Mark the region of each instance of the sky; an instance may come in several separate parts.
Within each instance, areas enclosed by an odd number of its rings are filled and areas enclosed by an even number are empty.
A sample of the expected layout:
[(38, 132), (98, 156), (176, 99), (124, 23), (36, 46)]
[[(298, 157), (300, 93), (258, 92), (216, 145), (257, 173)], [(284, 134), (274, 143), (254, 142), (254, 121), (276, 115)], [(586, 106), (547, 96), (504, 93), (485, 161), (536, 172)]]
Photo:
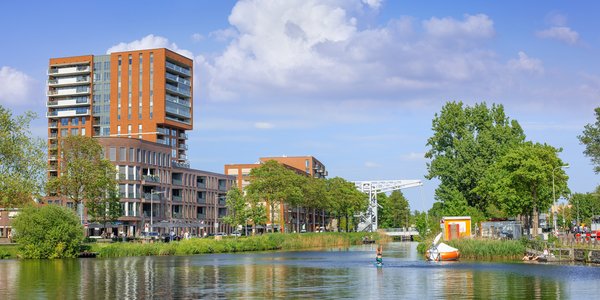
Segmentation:
[(413, 209), (423, 210), (431, 207), (438, 181), (425, 179), (428, 161), (424, 158), (433, 118), (447, 101), (462, 101), (468, 105), (481, 102), (502, 104), (509, 118), (517, 120), (523, 127), (528, 140), (562, 148), (561, 159), (568, 164), (569, 186), (572, 192), (592, 192), (599, 183), (599, 179), (577, 138), (586, 124), (595, 122), (593, 109), (600, 105), (599, 17), (600, 1), (462, 1), (309, 0), (187, 1), (1, 1), (0, 6), (0, 104), (19, 114), (30, 109), (41, 117), (32, 123), (32, 133), (46, 139), (46, 74), (49, 58), (91, 54), (100, 55), (116, 51), (165, 47), (194, 59), (194, 130), (189, 132), (189, 158), (193, 168), (222, 173), (224, 164), (256, 162), (259, 157), (312, 155), (325, 164), (330, 177), (339, 176), (349, 180), (384, 180), (423, 179), (424, 187), (402, 190)]

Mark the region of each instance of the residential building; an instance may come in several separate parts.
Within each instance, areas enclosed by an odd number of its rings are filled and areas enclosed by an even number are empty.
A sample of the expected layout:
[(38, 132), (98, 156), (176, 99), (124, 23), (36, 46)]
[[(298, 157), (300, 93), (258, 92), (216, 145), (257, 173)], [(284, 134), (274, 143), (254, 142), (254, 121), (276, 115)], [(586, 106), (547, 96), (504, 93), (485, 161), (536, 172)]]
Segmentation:
[[(312, 156), (282, 156), (280, 157), (263, 157), (259, 158), (258, 162), (251, 164), (228, 164), (224, 166), (224, 174), (235, 177), (235, 183), (239, 189), (244, 190), (249, 183), (248, 177), (252, 169), (260, 167), (264, 163), (271, 160), (276, 161), (287, 168), (303, 175), (324, 179), (328, 174), (324, 164)], [(273, 218), (271, 217), (271, 207), (265, 203), (267, 211), (267, 228), (272, 227), (276, 230), (286, 231), (301, 230), (314, 231), (319, 230), (328, 223), (329, 215), (324, 211), (311, 210), (300, 207), (289, 207), (286, 205), (276, 205)], [(300, 221), (296, 220), (309, 220), (308, 224), (304, 224), (299, 229), (296, 224)]]
[[(137, 235), (152, 228), (160, 232), (187, 230), (195, 234), (232, 231), (219, 220), (226, 214), (225, 195), (234, 182), (232, 177), (221, 174), (191, 169), (188, 158), (187, 130), (193, 130), (193, 60), (166, 49), (157, 49), (116, 52), (105, 55), (89, 55), (50, 59), (48, 71), (48, 176), (61, 176), (60, 139), (72, 135), (82, 135), (96, 138), (104, 148), (106, 157), (114, 164), (118, 171), (119, 191), (124, 214), (113, 231), (129, 235)], [(46, 198), (47, 203), (73, 206), (68, 200), (57, 194)], [(88, 224), (91, 228), (100, 224)]]

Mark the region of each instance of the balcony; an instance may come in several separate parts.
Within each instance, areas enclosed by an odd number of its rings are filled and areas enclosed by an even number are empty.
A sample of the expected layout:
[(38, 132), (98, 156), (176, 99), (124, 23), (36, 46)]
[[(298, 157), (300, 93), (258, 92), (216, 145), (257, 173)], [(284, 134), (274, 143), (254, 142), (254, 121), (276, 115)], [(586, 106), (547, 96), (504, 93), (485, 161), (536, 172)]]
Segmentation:
[(166, 79), (169, 80), (189, 86), (191, 86), (191, 84), (189, 80), (167, 72), (165, 75)]
[(183, 183), (182, 179), (178, 179), (174, 178), (172, 180), (172, 184), (175, 185), (182, 185)]
[(169, 135), (169, 131), (171, 130), (164, 128), (157, 128), (157, 132), (162, 135)]
[(185, 133), (180, 133), (179, 135), (179, 139), (188, 139), (188, 135)]
[(197, 182), (197, 187), (201, 189), (206, 189), (206, 184), (202, 182)]
[(46, 116), (49, 118), (71, 117), (72, 117), (84, 115), (90, 115), (90, 109), (88, 108), (76, 108), (76, 109), (55, 111), (51, 111), (47, 112)]
[(173, 212), (172, 214), (172, 218), (174, 218), (179, 219), (183, 217), (183, 214), (180, 212)]
[(81, 95), (85, 95), (90, 94), (91, 89), (87, 86), (83, 86), (79, 87), (79, 86), (75, 88), (63, 88), (58, 90), (56, 89), (51, 89), (47, 91), (47, 96), (49, 97), (66, 96)]
[(57, 157), (56, 155), (52, 155), (48, 157), (49, 161), (57, 161)]
[(50, 128), (58, 128), (58, 122), (50, 122), (48, 126)]
[(188, 87), (181, 87), (175, 86), (171, 84), (166, 83), (165, 86), (166, 90), (182, 96), (189, 97), (191, 97), (191, 93), (190, 90), (192, 90)]
[(58, 136), (58, 134), (56, 133), (50, 133), (48, 136), (49, 139), (56, 139)]
[(153, 193), (155, 194), (149, 193), (144, 193), (144, 199), (147, 200), (155, 201), (156, 200), (162, 200), (163, 198), (163, 193)]
[(58, 145), (55, 143), (53, 143), (49, 145), (48, 148), (50, 150), (56, 150), (58, 149)]
[(176, 117), (172, 117), (166, 114), (165, 119), (170, 120), (172, 121), (181, 123), (191, 125), (191, 123), (190, 119), (185, 119)]
[(206, 219), (206, 214), (198, 213), (197, 214), (197, 219)]
[(181, 150), (188, 150), (188, 145), (184, 144), (179, 144), (178, 148)]
[(170, 62), (166, 62), (166, 68), (172, 70), (176, 72), (190, 77), (191, 73), (190, 69), (179, 66), (174, 64)]
[(57, 163), (50, 163), (48, 166), (48, 170), (51, 171), (57, 171), (58, 165)]
[(145, 181), (145, 183), (159, 183), (160, 181), (160, 180), (159, 176), (155, 175), (143, 175), (142, 178), (143, 181)]
[(206, 204), (206, 198), (203, 198), (197, 197), (197, 204)]
[(172, 164), (174, 167), (181, 168), (188, 168), (188, 169), (190, 168), (190, 164), (188, 163), (182, 162), (184, 163), (180, 162), (177, 162), (173, 161)]
[(188, 157), (184, 154), (180, 154), (178, 158), (180, 160), (186, 160), (187, 158)]
[(182, 196), (180, 195), (173, 195), (172, 197), (172, 201), (174, 201), (181, 202), (182, 200)]
[(218, 199), (218, 204), (223, 206), (226, 205), (226, 196), (219, 196)]
[(52, 107), (81, 106), (85, 106), (90, 104), (89, 98), (87, 97), (77, 97), (75, 98), (65, 99), (54, 101), (48, 101), (47, 103), (47, 107)]
[(90, 82), (90, 77), (88, 76), (78, 76), (76, 77), (68, 77), (57, 79), (51, 79), (47, 80), (48, 86), (54, 87), (63, 86), (72, 86), (76, 85), (89, 84)]
[(169, 113), (173, 114), (186, 118), (190, 118), (191, 115), (190, 110), (189, 108), (178, 108), (167, 105), (165, 108), (166, 112)]
[(182, 105), (189, 108), (190, 106), (191, 108), (190, 102), (191, 101), (187, 100), (167, 94), (165, 97), (166, 101), (177, 104)]
[(51, 67), (48, 71), (48, 75), (51, 76), (61, 76), (72, 75), (90, 73), (90, 69), (89, 65), (78, 65), (80, 66), (56, 67)]

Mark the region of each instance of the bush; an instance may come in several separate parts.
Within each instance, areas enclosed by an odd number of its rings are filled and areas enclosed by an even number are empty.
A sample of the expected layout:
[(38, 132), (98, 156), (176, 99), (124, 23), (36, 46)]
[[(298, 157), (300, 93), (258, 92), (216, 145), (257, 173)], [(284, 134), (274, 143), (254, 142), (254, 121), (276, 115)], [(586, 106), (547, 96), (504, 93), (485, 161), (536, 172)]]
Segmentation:
[(32, 206), (24, 208), (17, 216), (12, 224), (15, 231), (15, 240), (19, 245), (19, 255), (23, 258), (55, 258), (78, 257), (80, 246), (83, 239), (83, 230), (78, 217), (73, 210), (61, 206), (53, 205), (37, 207)]

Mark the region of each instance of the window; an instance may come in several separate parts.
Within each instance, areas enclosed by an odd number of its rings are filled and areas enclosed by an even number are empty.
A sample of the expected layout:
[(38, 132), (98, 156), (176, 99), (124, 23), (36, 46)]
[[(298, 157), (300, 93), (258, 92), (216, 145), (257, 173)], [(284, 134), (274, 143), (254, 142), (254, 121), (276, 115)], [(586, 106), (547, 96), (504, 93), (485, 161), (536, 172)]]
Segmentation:
[(126, 161), (126, 148), (124, 147), (120, 147), (119, 156), (119, 160), (122, 161)]
[(76, 126), (79, 125), (79, 118), (72, 118), (71, 120), (71, 124), (72, 126)]
[(61, 125), (62, 126), (68, 126), (69, 119), (67, 118), (62, 118), (60, 119)]
[(85, 125), (86, 123), (86, 118), (84, 117), (82, 117), (81, 122), (82, 125)]
[(120, 135), (121, 133), (121, 127), (119, 124), (117, 127), (117, 135)]
[(68, 129), (61, 129), (60, 134), (61, 137), (65, 137), (68, 136)]
[(110, 147), (109, 150), (109, 160), (114, 162), (115, 160), (116, 162), (116, 148), (114, 147)]
[(81, 135), (84, 136), (86, 135), (86, 130), (87, 129), (83, 128), (81, 130)]
[(137, 162), (140, 163), (141, 161), (141, 150), (139, 149), (137, 149)]
[(129, 160), (127, 161), (131, 162), (135, 162), (135, 160), (134, 153), (135, 153), (133, 148), (129, 148)]
[(71, 135), (74, 136), (79, 135), (79, 131), (78, 128), (72, 128), (71, 131)]

